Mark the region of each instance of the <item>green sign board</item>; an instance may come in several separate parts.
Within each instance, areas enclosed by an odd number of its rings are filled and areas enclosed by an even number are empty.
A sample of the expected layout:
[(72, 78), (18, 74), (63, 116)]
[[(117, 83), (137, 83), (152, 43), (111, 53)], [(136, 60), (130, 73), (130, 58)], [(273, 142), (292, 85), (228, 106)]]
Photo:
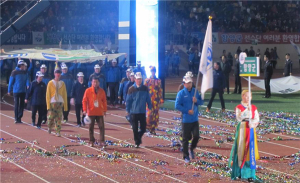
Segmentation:
[(260, 76), (260, 70), (259, 57), (244, 57), (244, 59), (240, 59), (240, 76)]

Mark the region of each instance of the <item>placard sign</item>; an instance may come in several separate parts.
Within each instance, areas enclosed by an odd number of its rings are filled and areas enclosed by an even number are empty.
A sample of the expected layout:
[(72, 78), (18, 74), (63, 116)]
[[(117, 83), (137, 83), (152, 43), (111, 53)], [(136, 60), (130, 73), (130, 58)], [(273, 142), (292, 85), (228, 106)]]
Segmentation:
[(260, 76), (260, 70), (259, 57), (245, 57), (244, 59), (240, 59), (240, 76), (256, 76), (256, 77)]

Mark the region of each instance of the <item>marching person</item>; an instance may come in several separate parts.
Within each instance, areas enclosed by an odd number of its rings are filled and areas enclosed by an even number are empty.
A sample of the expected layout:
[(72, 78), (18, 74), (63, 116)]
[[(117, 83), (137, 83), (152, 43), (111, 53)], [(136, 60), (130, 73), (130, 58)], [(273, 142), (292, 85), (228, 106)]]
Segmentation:
[(77, 75), (77, 80), (73, 85), (71, 95), (71, 103), (76, 106), (75, 107), (77, 122), (77, 126), (80, 127), (81, 127), (81, 123), (84, 127), (85, 126), (84, 119), (85, 116), (83, 114), (81, 119), (80, 117), (80, 113), (84, 110), (82, 110), (82, 104), (83, 96), (85, 92), (85, 91), (88, 87), (86, 83), (84, 81), (84, 74), (81, 72), (80, 71)]
[(67, 65), (63, 64), (61, 65), (62, 73), (60, 79), (64, 82), (66, 87), (67, 93), (67, 101), (68, 109), (66, 110), (64, 110), (63, 115), (63, 122), (66, 123), (67, 123), (68, 119), (68, 117), (70, 109), (70, 105), (71, 95), (72, 87), (74, 82), (73, 77), (70, 73), (69, 71), (68, 73), (68, 69)]
[(126, 99), (127, 98), (124, 98), (126, 94), (125, 95), (125, 91), (126, 93), (125, 88), (126, 85), (130, 80), (131, 69), (129, 67), (126, 72), (126, 77), (123, 78), (120, 83), (118, 94), (118, 100), (119, 98), (121, 105), (124, 100), (125, 103)]
[[(259, 123), (259, 115), (256, 106), (252, 104), (250, 107), (249, 102), (249, 98), (252, 99), (252, 93), (245, 89), (242, 93), (242, 99), (241, 104), (237, 105), (235, 109), (236, 113), (236, 118), (239, 123), (236, 128), (235, 139), (233, 144), (229, 161), (228, 166), (232, 168), (231, 179), (236, 180), (237, 178), (248, 179), (248, 182), (252, 182), (256, 179), (255, 170), (255, 166), (252, 165), (251, 162), (255, 164), (255, 162), (252, 162), (259, 159), (259, 155), (257, 143), (256, 128)], [(253, 141), (254, 153), (250, 154), (251, 147), (250, 149), (249, 145)], [(253, 128), (253, 140), (251, 139), (250, 134), (250, 129)], [(251, 118), (249, 123), (249, 117)]]
[(210, 100), (209, 101), (208, 106), (207, 104), (206, 112), (210, 112), (210, 111), (212, 104), (213, 101), (216, 94), (217, 93), (219, 93), (219, 97), (221, 102), (222, 110), (224, 113), (225, 111), (225, 105), (223, 97), (224, 89), (225, 87), (224, 82), (224, 76), (222, 70), (220, 68), (220, 64), (221, 63), (217, 62), (215, 63), (214, 63), (213, 80), (213, 87)]
[(283, 76), (287, 77), (285, 76), (291, 76), (292, 74), (292, 69), (293, 63), (291, 59), (290, 61), (290, 55), (288, 52), (285, 57), (286, 59), (286, 60), (284, 68)]
[(145, 79), (145, 81), (144, 85), (148, 87), (150, 96), (152, 109), (149, 109), (147, 106), (147, 124), (146, 128), (148, 129), (150, 133), (156, 135), (155, 130), (158, 126), (159, 120), (159, 110), (160, 106), (162, 106), (164, 102), (163, 97), (163, 90), (161, 85), (161, 81), (160, 79), (156, 77), (156, 67), (154, 66), (150, 66), (151, 75), (150, 78)]
[[(32, 125), (34, 126), (36, 125), (38, 129), (41, 129), (41, 126), (45, 111), (47, 111), (46, 102), (46, 93), (47, 85), (42, 81), (44, 76), (39, 70), (36, 74), (36, 78), (31, 84), (25, 98), (25, 102), (26, 104), (31, 97), (32, 115)], [(38, 112), (38, 121), (37, 125), (35, 124), (36, 120), (36, 112)]]
[[(42, 64), (40, 68), (41, 75), (42, 74), (44, 75), (42, 80), (45, 84), (47, 86), (49, 82), (52, 78), (51, 76), (47, 71), (47, 66), (44, 64)], [(46, 124), (47, 120), (47, 109), (45, 106), (43, 114), (44, 114), (44, 115), (42, 119), (42, 124)]]
[[(137, 72), (135, 75), (135, 84), (129, 88), (126, 100), (126, 106), (127, 116), (130, 115), (131, 122), (134, 136), (135, 146), (137, 148), (139, 148), (140, 144), (142, 144), (142, 137), (146, 130), (146, 104), (148, 105), (148, 109), (152, 110), (152, 106), (147, 86), (143, 85), (142, 84), (142, 76), (141, 72)], [(138, 131), (139, 125), (140, 122), (140, 131)]]
[(26, 70), (27, 66), (26, 68), (25, 64), (27, 65), (23, 60), (19, 60), (17, 64), (17, 67), (12, 72), (9, 80), (8, 91), (8, 95), (11, 95), (11, 91), (12, 93), (13, 91), (14, 103), (15, 123), (22, 123), (21, 119), (23, 116), (23, 112), (25, 104), (25, 100), (26, 92), (29, 87), (30, 83), (29, 82), (29, 76)]
[(273, 66), (268, 57), (268, 55), (265, 55), (264, 57), (264, 61), (267, 63), (264, 65), (264, 75), (265, 89), (265, 93), (264, 98), (269, 98), (271, 97), (270, 82), (273, 72)]
[(83, 111), (83, 115), (87, 115), (90, 118), (91, 122), (89, 126), (89, 134), (90, 146), (94, 146), (95, 141), (94, 134), (94, 129), (95, 121), (96, 121), (100, 131), (100, 144), (101, 146), (105, 146), (105, 135), (104, 120), (103, 116), (106, 116), (107, 107), (107, 103), (105, 91), (101, 88), (99, 86), (99, 82), (98, 77), (93, 76), (92, 81), (92, 87), (90, 87), (85, 91), (82, 102)]
[[(110, 105), (115, 106), (118, 102), (118, 95), (119, 83), (121, 80), (121, 67), (119, 66), (117, 66), (117, 62), (116, 59), (113, 59), (110, 66), (108, 66), (107, 73), (107, 83), (109, 87), (110, 97)], [(106, 65), (108, 65), (107, 60), (106, 58)]]
[(97, 63), (94, 67), (94, 73), (90, 75), (88, 85), (88, 87), (91, 87), (92, 85), (92, 78), (95, 77), (93, 76), (98, 77), (100, 89), (101, 87), (105, 92), (106, 94), (107, 92), (106, 88), (107, 89), (106, 79), (104, 74), (102, 74), (100, 65), (98, 64)]
[[(197, 145), (199, 138), (199, 132), (198, 111), (198, 106), (202, 105), (203, 103), (201, 97), (196, 89), (192, 87), (192, 79), (189, 75), (185, 77), (184, 85), (184, 89), (180, 90), (177, 94), (176, 100), (175, 103), (175, 108), (181, 112), (182, 114), (182, 134), (183, 158), (187, 164), (191, 161), (190, 160), (188, 149), (189, 141), (190, 140), (192, 139), (192, 141), (190, 149), (191, 158), (194, 159), (194, 150), (197, 146)], [(192, 106), (194, 102), (194, 107), (192, 110)], [(196, 92), (196, 96), (194, 97), (195, 92)], [(192, 138), (193, 135), (193, 139)]]
[(241, 84), (240, 69), (240, 64), (239, 59), (237, 54), (235, 54), (235, 63), (234, 68), (235, 84), (235, 88), (233, 93), (235, 94), (237, 93), (241, 94), (242, 87)]
[(61, 128), (61, 118), (63, 114), (63, 110), (66, 111), (68, 110), (67, 96), (67, 92), (66, 87), (64, 82), (60, 80), (61, 75), (61, 71), (56, 64), (56, 67), (54, 71), (54, 79), (53, 79), (49, 82), (47, 86), (46, 97), (46, 101), (48, 113), (48, 132), (50, 135), (55, 122), (56, 135), (59, 137), (61, 136), (60, 132)]

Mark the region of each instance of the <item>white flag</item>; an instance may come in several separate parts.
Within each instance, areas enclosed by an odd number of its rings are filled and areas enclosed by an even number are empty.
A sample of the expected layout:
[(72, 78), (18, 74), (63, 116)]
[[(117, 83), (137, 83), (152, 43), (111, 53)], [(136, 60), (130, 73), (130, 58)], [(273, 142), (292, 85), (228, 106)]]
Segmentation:
[(208, 89), (213, 87), (213, 73), (212, 54), (212, 21), (210, 20), (209, 19), (207, 28), (203, 45), (202, 54), (200, 60), (199, 70), (203, 75), (201, 87), (201, 93), (202, 99), (204, 99), (204, 95), (205, 93)]
[(295, 49), (297, 50), (298, 54), (299, 56), (300, 54), (300, 47), (295, 44), (295, 43), (290, 40), (290, 42)]

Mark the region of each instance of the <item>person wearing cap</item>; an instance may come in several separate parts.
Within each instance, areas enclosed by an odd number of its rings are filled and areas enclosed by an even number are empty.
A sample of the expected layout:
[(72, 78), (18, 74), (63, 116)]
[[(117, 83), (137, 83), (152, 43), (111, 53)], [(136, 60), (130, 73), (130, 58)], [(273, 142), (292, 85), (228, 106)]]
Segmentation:
[(39, 129), (42, 127), (41, 126), (45, 111), (47, 111), (46, 104), (46, 92), (47, 86), (42, 80), (44, 75), (39, 71), (36, 74), (36, 78), (31, 84), (25, 98), (25, 102), (26, 104), (31, 97), (32, 115), (32, 125), (35, 126), (36, 118), (36, 112), (38, 112), (38, 119), (37, 128)]
[(126, 104), (126, 102), (127, 94), (129, 89), (135, 82), (135, 76), (134, 72), (131, 72), (130, 75), (130, 80), (129, 81), (124, 87), (125, 92), (123, 97)]
[(30, 72), (31, 79), (32, 81), (36, 79), (36, 74), (40, 69), (40, 63), (39, 61), (35, 61), (35, 64), (32, 64), (32, 59), (28, 59), (30, 60), (30, 67), (28, 69), (29, 74)]
[(210, 112), (210, 111), (212, 104), (213, 101), (216, 94), (217, 93), (219, 93), (219, 97), (221, 102), (222, 110), (224, 113), (225, 111), (225, 105), (223, 95), (225, 87), (225, 84), (224, 75), (221, 69), (220, 68), (220, 64), (219, 62), (215, 62), (214, 64), (213, 79), (213, 87), (211, 95), (211, 97), (207, 106), (206, 111), (206, 112)]
[[(188, 76), (192, 78), (193, 78), (193, 74), (192, 71), (188, 71), (184, 77), (183, 78), (183, 82), (179, 85), (178, 89), (177, 93), (178, 92), (184, 88), (184, 85), (185, 77)], [(192, 87), (195, 88), (194, 82), (193, 84), (192, 82)]]
[[(137, 72), (135, 75), (135, 84), (129, 88), (126, 99), (126, 106), (127, 116), (130, 115), (131, 122), (134, 136), (135, 146), (137, 148), (139, 147), (142, 142), (142, 137), (143, 135), (146, 131), (146, 106), (147, 104), (149, 110), (153, 109), (152, 108), (152, 105), (149, 93), (148, 87), (144, 85), (142, 85), (142, 76), (141, 72)], [(138, 131), (139, 125), (140, 127), (140, 131)]]
[(80, 71), (77, 75), (77, 80), (73, 85), (71, 95), (71, 103), (75, 104), (75, 108), (77, 121), (77, 126), (80, 127), (81, 125), (81, 123), (84, 127), (85, 125), (83, 118), (86, 116), (82, 115), (82, 119), (80, 118), (80, 114), (82, 111), (82, 102), (83, 96), (85, 92), (85, 91), (88, 87), (86, 83), (84, 81), (84, 74), (81, 72)]
[(292, 71), (293, 63), (291, 59), (290, 61), (290, 55), (288, 52), (285, 57), (286, 59), (285, 65), (284, 68), (283, 76), (287, 77), (285, 76), (290, 76), (292, 75)]
[[(202, 101), (201, 97), (196, 89), (192, 87), (192, 79), (190, 76), (186, 76), (184, 82), (184, 89), (180, 90), (177, 94), (175, 104), (175, 109), (176, 109), (182, 113), (182, 137), (183, 155), (183, 159), (184, 159), (186, 163), (190, 163), (190, 159), (188, 150), (189, 140), (193, 139), (192, 140), (190, 151), (191, 158), (194, 159), (194, 150), (197, 146), (197, 145), (199, 138), (199, 132), (198, 111), (198, 107), (203, 104), (203, 99)], [(196, 91), (196, 96), (195, 94)]]
[(61, 74), (62, 73), (57, 64), (56, 62), (56, 66), (54, 72), (54, 79), (53, 79), (49, 82), (47, 86), (46, 97), (46, 101), (48, 113), (48, 132), (50, 135), (55, 122), (56, 134), (58, 136), (60, 136), (61, 124), (61, 119), (63, 111), (68, 111), (67, 92), (66, 87), (64, 82), (60, 80)]
[(95, 140), (94, 135), (94, 129), (95, 121), (96, 121), (99, 128), (100, 134), (100, 145), (105, 146), (105, 138), (104, 117), (102, 116), (106, 116), (107, 106), (106, 94), (104, 90), (103, 89), (99, 87), (99, 82), (98, 77), (94, 76), (92, 79), (92, 86), (87, 89), (86, 90), (83, 97), (82, 103), (83, 111), (83, 115), (87, 115), (91, 120), (91, 122), (89, 126), (89, 139), (91, 144), (89, 145), (94, 146), (94, 145)]
[(135, 75), (138, 71), (139, 72), (141, 73), (143, 78), (143, 82), (144, 82), (144, 78), (147, 78), (146, 72), (144, 67), (141, 66), (141, 61), (137, 61), (137, 66), (133, 71)]
[(147, 124), (146, 128), (148, 129), (151, 134), (156, 135), (155, 130), (158, 126), (159, 120), (159, 111), (161, 104), (162, 106), (164, 102), (163, 97), (163, 90), (161, 85), (161, 81), (160, 79), (156, 77), (156, 67), (154, 66), (150, 66), (150, 70), (151, 74), (150, 78), (145, 79), (145, 81), (144, 85), (148, 87), (151, 101), (152, 106), (152, 110), (147, 107)]
[(25, 100), (26, 92), (29, 87), (30, 83), (29, 80), (29, 76), (26, 70), (25, 62), (23, 60), (19, 60), (17, 65), (16, 69), (12, 71), (9, 81), (8, 91), (8, 95), (10, 95), (13, 91), (14, 103), (15, 123), (22, 123), (21, 121), (22, 115), (23, 117), (23, 112), (25, 104)]
[(180, 58), (178, 54), (178, 51), (175, 51), (175, 53), (172, 58), (172, 72), (174, 75), (178, 75), (179, 77), (179, 70)]
[(63, 115), (63, 121), (65, 124), (68, 120), (68, 117), (70, 109), (70, 105), (71, 95), (72, 88), (74, 81), (73, 76), (68, 72), (68, 68), (67, 65), (63, 64), (61, 64), (62, 73), (60, 78), (65, 84), (67, 92), (67, 101), (68, 109), (66, 110), (64, 110)]
[(107, 92), (107, 87), (106, 78), (104, 74), (102, 74), (101, 70), (105, 68), (104, 67), (100, 67), (99, 63), (98, 65), (97, 63), (94, 67), (94, 73), (90, 75), (88, 83), (88, 87), (91, 87), (92, 83), (92, 78), (94, 77), (98, 77), (100, 89), (101, 87), (105, 92), (106, 94)]
[[(110, 96), (110, 104), (114, 106), (118, 103), (118, 94), (119, 84), (121, 80), (121, 69), (120, 65), (118, 67), (116, 59), (114, 59), (111, 61), (111, 65), (107, 63), (107, 59), (108, 60), (106, 57), (105, 62), (107, 72), (106, 73), (107, 83), (109, 88)], [(121, 64), (123, 63), (119, 63)]]
[(125, 87), (126, 85), (130, 80), (131, 69), (129, 67), (126, 72), (126, 77), (123, 78), (120, 83), (119, 87), (118, 96), (118, 100), (119, 98), (121, 105), (123, 101), (124, 99), (124, 103), (126, 98), (124, 98), (125, 94), (126, 90), (125, 92)]

